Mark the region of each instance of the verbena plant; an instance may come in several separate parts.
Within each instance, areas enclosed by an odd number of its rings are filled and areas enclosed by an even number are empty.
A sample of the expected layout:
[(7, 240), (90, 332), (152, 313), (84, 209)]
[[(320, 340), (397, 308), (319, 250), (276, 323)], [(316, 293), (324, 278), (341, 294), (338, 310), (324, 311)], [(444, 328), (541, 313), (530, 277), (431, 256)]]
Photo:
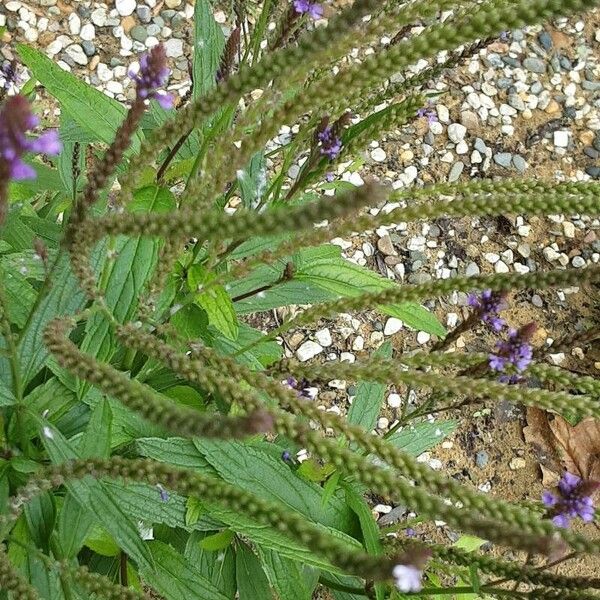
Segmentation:
[[(160, 45), (143, 58), (134, 79), (137, 96), (129, 110), (73, 77), (36, 50), (20, 46), (19, 57), (34, 75), (18, 96), (4, 96), (0, 115), (1, 311), (0, 394), (2, 421), (0, 596), (17, 599), (144, 598), (150, 587), (166, 599), (309, 599), (319, 583), (339, 600), (464, 594), (540, 598), (592, 598), (600, 580), (564, 576), (457, 547), (425, 543), (406, 535), (410, 521), (380, 531), (364, 498), (369, 491), (408, 507), (422, 520), (443, 520), (454, 529), (524, 553), (555, 559), (570, 552), (598, 554), (599, 542), (568, 529), (570, 518), (594, 519), (591, 495), (597, 484), (565, 474), (557, 494), (546, 493), (542, 503), (514, 504), (476, 492), (414, 459), (452, 429), (452, 422), (431, 423), (419, 417), (467, 402), (506, 400), (579, 418), (598, 415), (599, 382), (545, 365), (531, 346), (532, 325), (503, 334), (491, 355), (443, 353), (461, 333), (473, 327), (506, 328), (499, 314), (510, 290), (581, 285), (597, 277), (598, 268), (442, 280), (420, 285), (400, 285), (348, 262), (326, 241), (345, 233), (446, 215), (599, 213), (599, 184), (512, 180), (441, 184), (392, 191), (372, 182), (357, 188), (329, 176), (341, 161), (347, 164), (374, 138), (428, 112), (422, 86), (503, 31), (593, 7), (593, 0), (416, 0), (411, 2), (359, 0), (324, 24), (311, 25), (322, 10), (316, 1), (263, 2), (249, 31), (243, 3), (235, 3), (238, 25), (226, 41), (205, 0), (196, 0), (193, 89), (176, 110), (164, 90), (169, 70)], [(393, 356), (389, 344), (357, 363), (300, 363), (283, 357), (279, 334), (335, 315), (371, 308), (440, 337), (433, 351)], [(387, 384), (431, 389), (424, 403), (402, 417), (385, 437), (372, 433)], [(316, 408), (302, 381), (362, 381), (346, 418)], [(449, 335), (419, 301), (455, 291), (480, 291), (471, 297), (472, 315)], [(27, 135), (38, 124), (30, 106), (36, 79), (61, 103), (60, 134)], [(266, 333), (252, 328), (242, 316), (292, 304), (306, 308)], [(554, 392), (525, 386), (529, 374), (553, 383)], [(353, 65), (344, 59), (358, 45), (374, 51)], [(406, 68), (420, 59), (433, 59), (432, 66), (413, 76)], [(296, 125), (288, 141), (271, 143), (282, 125)], [(388, 213), (361, 209), (387, 201), (398, 203)], [(292, 182), (287, 170), (301, 156), (306, 160)], [(300, 465), (295, 454), (303, 448), (311, 457)], [(13, 77), (14, 65), (4, 66), (5, 80)], [(438, 65), (436, 55), (449, 50), (447, 61)], [(31, 160), (31, 153), (46, 153), (46, 161)], [(231, 200), (242, 202), (232, 215)], [(378, 45), (385, 34), (393, 43)]]

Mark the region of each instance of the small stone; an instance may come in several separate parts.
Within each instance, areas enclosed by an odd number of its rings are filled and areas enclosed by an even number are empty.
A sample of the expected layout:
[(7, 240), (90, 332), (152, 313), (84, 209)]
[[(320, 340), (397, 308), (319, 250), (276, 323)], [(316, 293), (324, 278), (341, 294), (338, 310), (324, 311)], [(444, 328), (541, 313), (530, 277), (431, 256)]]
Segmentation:
[(518, 470), (526, 467), (526, 460), (521, 457), (514, 457), (510, 462), (508, 467), (512, 470)]
[(81, 28), (81, 20), (79, 16), (78, 16), (76, 12), (72, 12), (69, 16), (68, 21), (69, 32), (73, 35), (79, 35)]
[(167, 40), (164, 44), (166, 55), (168, 57), (177, 58), (183, 56), (183, 40), (174, 38)]
[(80, 65), (87, 65), (88, 59), (81, 45), (77, 44), (72, 44), (65, 49), (65, 51), (70, 58), (76, 63)]
[(506, 264), (506, 263), (501, 260), (500, 260), (494, 265), (494, 269), (496, 273), (508, 273), (510, 269), (509, 268)]
[(573, 257), (571, 262), (574, 267), (576, 268), (580, 268), (585, 267), (586, 263), (585, 259), (583, 257), (579, 256), (574, 256), (576, 257)]
[(498, 254), (489, 252), (484, 255), (485, 260), (491, 264), (495, 264), (500, 260), (500, 256)]
[(107, 20), (107, 14), (105, 9), (101, 8), (96, 8), (98, 9), (93, 10), (91, 14), (91, 20), (93, 24), (99, 27), (103, 27), (106, 26)]
[(554, 248), (550, 247), (545, 247), (543, 250), (543, 254), (546, 259), (550, 262), (554, 262), (560, 258), (560, 253), (555, 250)]
[(371, 158), (376, 162), (383, 162), (386, 160), (387, 156), (385, 152), (382, 148), (379, 147), (374, 149), (371, 152)]
[(479, 119), (476, 113), (472, 111), (463, 111), (461, 114), (460, 119), (463, 126), (468, 130), (472, 130), (476, 129), (479, 125)]
[(586, 174), (587, 174), (594, 179), (600, 179), (600, 167), (596, 166), (590, 166), (585, 169)]
[(462, 173), (464, 169), (464, 163), (459, 161), (455, 163), (450, 170), (448, 177), (448, 182), (452, 183), (457, 181)]
[[(96, 49), (94, 43), (90, 41), (84, 40), (86, 41), (82, 41), (81, 45), (86, 55), (86, 56), (91, 57), (95, 55), (96, 53)], [(90, 64), (90, 68), (92, 71), (94, 67), (95, 69), (95, 63), (92, 61)], [(98, 59), (99, 61), (99, 56)]]
[(534, 294), (532, 297), (532, 304), (538, 308), (542, 308), (543, 306), (543, 301), (541, 297), (537, 294)]
[(431, 337), (429, 333), (423, 331), (419, 331), (417, 334), (417, 342), (421, 345), (423, 345), (429, 342)]
[(465, 274), (467, 277), (476, 276), (480, 274), (480, 270), (479, 266), (475, 263), (473, 262), (469, 262), (466, 267)]
[(485, 451), (478, 451), (475, 456), (475, 462), (478, 468), (484, 468), (487, 464), (489, 460), (489, 456), (487, 452)]
[(81, 29), (79, 34), (81, 39), (85, 41), (92, 41), (95, 37), (95, 26), (90, 23), (86, 23)]
[(321, 346), (328, 347), (332, 345), (332, 339), (331, 334), (329, 329), (325, 328), (325, 329), (317, 331), (314, 336)]
[(165, 0), (165, 3), (167, 7), (171, 9), (175, 9), (179, 7), (181, 4), (182, 0)]
[(131, 30), (129, 36), (134, 40), (144, 43), (147, 39), (148, 35), (146, 28), (140, 25), (135, 25)]
[(538, 39), (543, 48), (548, 52), (553, 48), (553, 43), (551, 35), (546, 31), (544, 30), (538, 35)]
[(525, 243), (522, 243), (517, 246), (517, 252), (523, 257), (528, 259), (531, 254), (531, 249), (529, 244)]
[(528, 70), (535, 73), (542, 74), (546, 72), (546, 63), (538, 58), (532, 57), (528, 57), (523, 60), (523, 66)]
[(512, 158), (512, 154), (505, 152), (503, 153), (498, 153), (494, 155), (494, 161), (499, 165), (505, 168), (509, 168), (511, 166)]
[(115, 7), (118, 13), (123, 17), (131, 15), (134, 11), (136, 7), (136, 0), (115, 0)]
[(398, 332), (403, 328), (403, 323), (400, 319), (393, 317), (389, 317), (385, 324), (384, 331), (384, 335), (388, 336), (393, 335)]
[(395, 250), (390, 236), (386, 234), (380, 238), (377, 242), (377, 247), (380, 252), (386, 256), (396, 256), (397, 254), (396, 250)]
[(364, 338), (361, 336), (357, 336), (353, 342), (352, 346), (352, 350), (357, 351), (362, 351), (364, 348)]
[(565, 237), (570, 238), (574, 238), (575, 236), (575, 228), (574, 224), (568, 221), (564, 221), (562, 225), (563, 225), (563, 229)]
[(392, 408), (398, 408), (400, 407), (402, 402), (400, 394), (392, 393), (388, 396), (387, 400), (387, 404)]
[(322, 352), (323, 350), (322, 346), (315, 342), (309, 340), (304, 343), (297, 349), (296, 354), (298, 361), (305, 362), (313, 358)]
[(554, 132), (553, 136), (554, 146), (561, 148), (565, 148), (569, 145), (570, 133), (564, 130), (559, 130)]
[(136, 13), (139, 19), (142, 23), (147, 24), (151, 22), (152, 14), (151, 9), (147, 6), (141, 5), (136, 8)]
[(512, 159), (513, 164), (518, 171), (522, 173), (523, 171), (524, 173), (527, 168), (527, 163), (525, 159), (521, 156), (519, 155), (514, 155)]
[(457, 144), (463, 140), (465, 136), (467, 129), (465, 126), (459, 123), (451, 123), (448, 128), (448, 137), (453, 143)]

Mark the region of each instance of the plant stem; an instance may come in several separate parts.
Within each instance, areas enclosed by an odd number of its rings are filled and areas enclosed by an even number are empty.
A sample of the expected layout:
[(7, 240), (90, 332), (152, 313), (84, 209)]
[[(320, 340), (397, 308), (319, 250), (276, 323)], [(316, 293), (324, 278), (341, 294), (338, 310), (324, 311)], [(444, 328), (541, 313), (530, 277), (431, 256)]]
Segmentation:
[(120, 557), (119, 561), (120, 565), (120, 582), (123, 587), (129, 587), (128, 580), (128, 571), (127, 573), (128, 559), (126, 552), (120, 551)]

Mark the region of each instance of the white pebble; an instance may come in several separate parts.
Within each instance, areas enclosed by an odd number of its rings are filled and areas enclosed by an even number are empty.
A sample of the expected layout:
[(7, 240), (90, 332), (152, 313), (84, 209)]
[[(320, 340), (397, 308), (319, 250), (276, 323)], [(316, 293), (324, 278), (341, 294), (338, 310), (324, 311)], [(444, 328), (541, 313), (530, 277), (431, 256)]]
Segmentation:
[(382, 162), (386, 160), (386, 155), (385, 151), (381, 148), (375, 148), (375, 149), (371, 151), (371, 158), (376, 162)]
[(568, 146), (570, 135), (568, 131), (563, 130), (559, 130), (554, 132), (554, 146), (561, 148), (565, 148)]
[(136, 0), (116, 0), (115, 5), (117, 12), (122, 16), (127, 16), (131, 15), (134, 11), (136, 7)]
[(317, 331), (314, 336), (321, 346), (327, 347), (332, 345), (332, 339), (330, 331), (328, 328)]
[(297, 349), (296, 354), (297, 358), (302, 362), (305, 362), (316, 356), (322, 352), (323, 348), (317, 343), (309, 340), (304, 343)]
[(428, 343), (431, 337), (429, 333), (421, 331), (420, 330), (417, 334), (417, 342), (422, 345)]
[(401, 399), (400, 395), (395, 393), (391, 393), (388, 397), (387, 400), (387, 404), (392, 408), (399, 408), (401, 405)]
[(396, 333), (400, 331), (403, 327), (403, 323), (399, 318), (390, 317), (386, 322), (384, 329), (384, 335), (388, 336)]
[(465, 126), (459, 123), (453, 123), (448, 126), (448, 137), (453, 143), (457, 144), (463, 140), (465, 136), (467, 130)]

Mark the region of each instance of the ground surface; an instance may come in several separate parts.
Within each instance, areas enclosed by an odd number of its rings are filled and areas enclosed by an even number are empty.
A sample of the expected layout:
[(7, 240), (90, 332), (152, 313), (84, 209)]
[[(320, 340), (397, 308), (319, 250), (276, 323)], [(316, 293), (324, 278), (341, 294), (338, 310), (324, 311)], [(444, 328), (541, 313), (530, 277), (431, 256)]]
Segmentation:
[[(363, 166), (356, 172), (339, 174), (356, 184), (370, 174), (398, 188), (437, 181), (466, 181), (470, 178), (532, 177), (553, 181), (600, 179), (600, 15), (591, 14), (584, 18), (558, 21), (552, 25), (509, 33), (438, 80), (432, 89), (442, 93), (432, 105), (438, 121), (430, 125), (424, 117), (366, 147)], [(416, 283), (463, 274), (544, 270), (563, 266), (581, 268), (600, 259), (600, 220), (579, 215), (527, 219), (507, 214), (495, 219), (440, 219), (432, 223), (404, 224), (335, 241), (349, 259), (394, 279)], [(173, 68), (172, 89), (183, 96), (188, 88), (192, 5), (181, 0), (106, 3), (43, 0), (4, 2), (0, 8), (0, 26), (6, 25), (2, 55), (12, 59), (16, 40), (36, 45), (62, 65), (116, 98), (126, 100), (132, 92), (125, 72), (137, 53), (160, 40), (165, 41)], [(452, 417), (461, 421), (456, 433), (422, 459), (488, 493), (515, 500), (538, 499), (543, 488), (537, 456), (523, 438), (524, 416), (518, 409), (490, 404), (467, 408)], [(369, 354), (388, 338), (396, 348), (428, 347), (434, 339), (371, 312), (346, 319), (322, 323), (315, 329), (292, 332), (285, 340), (291, 352), (302, 358), (304, 343), (315, 340), (321, 349), (317, 359), (352, 360)], [(507, 319), (515, 328), (533, 320), (539, 325), (536, 342), (540, 347), (588, 326), (599, 317), (596, 288), (540, 292), (525, 291), (511, 298)], [(591, 345), (563, 354), (549, 354), (546, 360), (580, 372), (599, 374), (600, 348)], [(428, 305), (450, 328), (466, 316), (466, 295), (457, 293)], [(315, 402), (345, 413), (354, 388), (350, 385), (321, 388)], [(455, 349), (486, 351), (493, 347), (494, 336), (479, 330), (459, 339)], [(383, 433), (396, 418), (396, 393), (405, 401), (407, 389), (390, 390), (377, 430)], [(598, 563), (574, 560), (561, 568), (572, 573), (597, 574)], [(433, 537), (455, 539), (456, 534), (443, 526), (418, 530)], [(229, 32), (227, 14), (218, 10), (216, 18)], [(378, 498), (382, 516), (391, 508), (386, 498)], [(420, 395), (410, 396), (418, 404)]]

